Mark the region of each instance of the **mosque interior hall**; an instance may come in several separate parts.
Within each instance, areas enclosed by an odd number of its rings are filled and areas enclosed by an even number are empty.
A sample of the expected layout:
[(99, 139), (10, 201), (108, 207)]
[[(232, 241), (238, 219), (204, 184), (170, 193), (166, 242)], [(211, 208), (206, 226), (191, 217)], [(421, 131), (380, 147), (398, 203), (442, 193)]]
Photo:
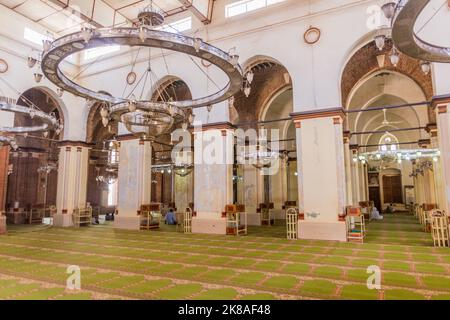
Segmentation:
[(446, 0), (191, 0), (0, 0), (0, 300), (272, 300), (450, 300), (450, 1)]

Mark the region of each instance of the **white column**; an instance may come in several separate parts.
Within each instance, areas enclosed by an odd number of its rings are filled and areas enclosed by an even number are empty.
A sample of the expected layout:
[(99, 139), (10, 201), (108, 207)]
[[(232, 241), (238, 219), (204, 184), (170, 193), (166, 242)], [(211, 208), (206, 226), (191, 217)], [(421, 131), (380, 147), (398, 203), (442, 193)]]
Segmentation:
[(140, 209), (141, 205), (150, 204), (151, 200), (151, 167), (152, 151), (150, 142), (134, 138), (132, 139), (120, 139), (118, 186), (118, 205), (117, 207), (118, 213), (115, 219), (114, 228), (123, 229), (140, 230), (140, 219), (137, 213)]
[(438, 134), (439, 148), (441, 152), (440, 163), (442, 170), (442, 180), (443, 184), (442, 188), (444, 192), (445, 199), (441, 209), (446, 211), (449, 215), (450, 203), (450, 115), (448, 110), (450, 103), (450, 97), (446, 100), (442, 101), (436, 101), (435, 106), (436, 106)]
[(192, 233), (220, 234), (226, 234), (226, 220), (222, 215), (226, 205), (233, 203), (233, 186), (234, 140), (234, 136), (231, 124), (210, 124), (197, 131), (194, 131), (195, 181), (194, 185), (195, 207), (196, 215), (193, 219), (192, 224)]
[(54, 226), (61, 227), (68, 227), (73, 225), (72, 216), (75, 209), (86, 208), (86, 202), (89, 158), (89, 148), (85, 143), (69, 142), (63, 142), (60, 147), (59, 163), (58, 168), (58, 178), (57, 199), (56, 203), (57, 209), (57, 213), (54, 217)]
[(359, 201), (361, 201), (360, 192), (360, 186), (359, 188), (360, 183), (359, 176), (359, 172), (358, 168), (359, 160), (355, 161), (352, 160), (355, 158), (357, 159), (357, 154), (358, 150), (357, 146), (352, 146), (352, 156), (351, 163), (352, 183), (352, 187), (353, 203), (354, 205), (358, 205)]
[(344, 132), (344, 143), (345, 165), (345, 173), (346, 193), (346, 205), (349, 206), (353, 205), (353, 200), (352, 179), (352, 160), (350, 148), (350, 133), (348, 132)]
[[(439, 209), (443, 207), (445, 203), (445, 191), (443, 187), (443, 177), (442, 173), (441, 162), (438, 157), (438, 162), (433, 162), (433, 168), (435, 188), (437, 205)], [(431, 145), (433, 149), (439, 149), (438, 132), (436, 125), (428, 125), (428, 130), (430, 134), (431, 141)]]
[(301, 192), (298, 198), (303, 199), (302, 206), (305, 218), (299, 221), (299, 239), (314, 239), (346, 241), (346, 234), (345, 223), (338, 220), (339, 214), (343, 213), (345, 205), (345, 174), (342, 123), (344, 115), (342, 109), (333, 109), (314, 112), (300, 113), (293, 115), (297, 130), (297, 150), (299, 177), (299, 188)]

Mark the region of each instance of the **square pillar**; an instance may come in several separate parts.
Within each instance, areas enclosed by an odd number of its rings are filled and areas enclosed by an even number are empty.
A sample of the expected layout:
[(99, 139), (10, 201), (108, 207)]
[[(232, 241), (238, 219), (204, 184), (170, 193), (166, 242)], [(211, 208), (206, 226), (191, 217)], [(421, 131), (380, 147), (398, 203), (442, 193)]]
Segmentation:
[(345, 208), (345, 180), (344, 149), (342, 123), (345, 115), (341, 108), (291, 114), (296, 124), (299, 191), (300, 214), (304, 214), (304, 220), (299, 220), (299, 239), (308, 239), (346, 241), (346, 229), (345, 222), (339, 222), (339, 214), (342, 214)]
[(353, 200), (352, 179), (352, 159), (350, 147), (350, 140), (351, 136), (349, 131), (347, 131), (343, 133), (344, 138), (344, 144), (345, 166), (345, 173), (346, 195), (346, 205), (349, 206), (353, 204)]
[(0, 235), (7, 233), (6, 221), (6, 217), (4, 214), (6, 201), (7, 185), (8, 176), (9, 160), (9, 146), (0, 146)]
[(137, 215), (142, 205), (151, 204), (151, 172), (152, 154), (151, 143), (148, 141), (143, 141), (133, 136), (125, 136), (119, 139), (120, 143), (119, 160), (118, 187), (118, 200), (117, 213), (114, 223), (114, 228), (123, 229), (136, 230), (140, 230), (140, 217)]
[(85, 143), (69, 141), (65, 141), (60, 143), (59, 147), (60, 149), (58, 169), (58, 178), (57, 199), (56, 203), (57, 211), (53, 218), (53, 225), (57, 227), (69, 227), (73, 226), (72, 214), (75, 209), (87, 207), (86, 206), (88, 171), (90, 146)]
[(437, 97), (433, 98), (433, 107), (435, 108), (437, 124), (439, 150), (441, 151), (440, 163), (440, 167), (442, 171), (442, 178), (443, 202), (441, 209), (446, 211), (449, 216), (450, 202), (450, 112), (450, 96), (444, 96), (442, 97)]
[(192, 233), (220, 234), (226, 234), (226, 217), (221, 217), (226, 205), (233, 203), (233, 175), (234, 153), (234, 134), (232, 125), (228, 123), (218, 123), (205, 125), (200, 130), (197, 127), (194, 132), (195, 174), (194, 192), (195, 198), (195, 207), (196, 215), (192, 221)]

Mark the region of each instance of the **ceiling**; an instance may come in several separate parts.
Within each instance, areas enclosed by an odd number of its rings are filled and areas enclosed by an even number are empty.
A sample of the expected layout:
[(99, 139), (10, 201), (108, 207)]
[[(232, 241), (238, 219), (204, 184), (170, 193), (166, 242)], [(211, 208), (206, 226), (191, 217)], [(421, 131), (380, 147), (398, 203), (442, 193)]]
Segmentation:
[[(81, 25), (89, 24), (95, 27), (108, 27), (114, 25), (125, 25), (136, 20), (139, 11), (150, 4), (150, 0), (0, 0), (0, 4), (5, 6), (39, 24), (50, 31), (59, 35), (65, 34), (79, 30)], [(196, 17), (202, 22), (206, 24), (210, 23), (212, 14), (213, 0), (153, 0), (153, 5), (162, 11), (166, 17), (172, 16), (189, 10)]]

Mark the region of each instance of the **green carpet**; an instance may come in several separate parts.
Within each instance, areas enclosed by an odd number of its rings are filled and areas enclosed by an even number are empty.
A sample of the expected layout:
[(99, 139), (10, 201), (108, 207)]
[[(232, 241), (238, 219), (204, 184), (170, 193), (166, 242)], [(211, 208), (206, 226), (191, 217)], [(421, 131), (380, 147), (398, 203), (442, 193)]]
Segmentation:
[[(76, 229), (18, 226), (11, 227), (8, 235), (0, 237), (0, 299), (56, 300), (113, 299), (235, 299), (399, 299), (403, 300), (436, 299), (450, 299), (450, 248), (433, 248), (430, 234), (424, 233), (414, 217), (403, 215), (386, 215), (384, 220), (368, 223), (368, 236), (364, 244), (303, 240), (294, 241), (285, 239), (285, 228), (279, 220), (273, 227), (250, 227), (248, 236), (240, 237), (176, 233), (174, 229), (167, 226), (155, 232), (115, 230), (105, 226)], [(66, 291), (65, 286), (68, 275), (65, 270), (71, 265), (78, 265), (81, 269), (81, 291)], [(378, 266), (381, 270), (381, 290), (368, 290), (366, 283), (369, 276), (366, 269), (370, 266)]]

